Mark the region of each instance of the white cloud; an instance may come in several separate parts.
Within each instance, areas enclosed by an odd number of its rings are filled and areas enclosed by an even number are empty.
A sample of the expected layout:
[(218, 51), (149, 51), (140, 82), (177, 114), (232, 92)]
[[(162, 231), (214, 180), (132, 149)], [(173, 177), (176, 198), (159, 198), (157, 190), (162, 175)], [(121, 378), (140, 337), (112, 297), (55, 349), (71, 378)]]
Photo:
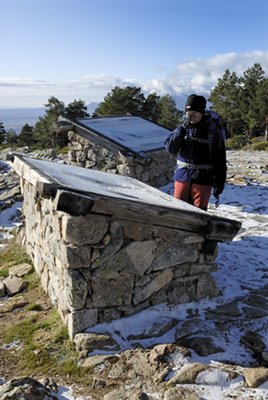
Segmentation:
[(102, 101), (105, 95), (115, 86), (123, 86), (127, 84), (133, 84), (138, 85), (140, 84), (132, 79), (123, 79), (115, 76), (105, 75), (88, 75), (79, 80), (69, 81), (46, 81), (29, 78), (10, 77), (2, 78), (0, 76), (0, 108), (21, 107), (39, 107), (44, 105), (49, 97), (54, 96), (63, 101), (67, 104), (75, 99), (81, 99), (86, 101), (86, 103)]
[(67, 81), (47, 81), (40, 79), (33, 79), (29, 77), (0, 77), (0, 108), (21, 107), (39, 107), (46, 103), (49, 96), (55, 96), (67, 104), (75, 99), (81, 99), (86, 101), (86, 103), (102, 101), (105, 95), (115, 86), (135, 85), (140, 86), (145, 93), (149, 93), (153, 91), (160, 95), (168, 94), (175, 95), (187, 95), (191, 92), (208, 94), (222, 76), (226, 69), (236, 73), (239, 77), (249, 68), (256, 63), (260, 63), (267, 75), (268, 69), (268, 52), (255, 50), (251, 52), (243, 53), (236, 53), (232, 52), (224, 54), (218, 54), (208, 58), (197, 58), (187, 60), (177, 65), (174, 71), (165, 74), (156, 78), (139, 81), (133, 78), (127, 78), (101, 74), (99, 75), (86, 75), (79, 80)]
[(154, 90), (161, 95), (168, 93), (173, 94), (187, 94), (194, 91), (201, 93), (205, 93), (209, 94), (210, 90), (214, 87), (218, 79), (222, 77), (222, 76), (227, 68), (232, 72), (236, 72), (238, 76), (242, 76), (245, 71), (256, 63), (260, 63), (260, 64), (268, 76), (268, 52), (262, 51), (252, 51), (254, 52), (240, 53), (233, 53), (219, 54), (209, 58), (199, 58), (189, 60), (177, 65), (174, 71), (162, 77), (147, 82), (144, 86), (147, 91)]

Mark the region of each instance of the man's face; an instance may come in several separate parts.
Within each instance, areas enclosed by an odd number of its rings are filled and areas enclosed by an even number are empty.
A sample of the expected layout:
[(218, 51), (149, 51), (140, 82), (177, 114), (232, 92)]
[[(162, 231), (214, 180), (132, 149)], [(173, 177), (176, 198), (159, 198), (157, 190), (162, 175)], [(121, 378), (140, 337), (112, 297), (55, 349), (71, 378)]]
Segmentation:
[(198, 123), (198, 121), (199, 123), (202, 117), (202, 114), (200, 112), (194, 111), (187, 111), (186, 114), (190, 119), (192, 124), (193, 124), (193, 125)]

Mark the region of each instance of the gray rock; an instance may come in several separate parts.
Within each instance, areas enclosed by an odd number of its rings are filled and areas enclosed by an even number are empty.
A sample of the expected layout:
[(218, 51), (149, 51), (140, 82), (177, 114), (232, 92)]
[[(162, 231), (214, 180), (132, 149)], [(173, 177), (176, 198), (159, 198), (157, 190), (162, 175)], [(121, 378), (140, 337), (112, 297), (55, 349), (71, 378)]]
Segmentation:
[(118, 361), (119, 357), (119, 356), (114, 355), (110, 355), (104, 354), (106, 355), (101, 355), (89, 356), (80, 360), (78, 364), (79, 367), (88, 368), (95, 368), (96, 366), (103, 365), (110, 365), (114, 364)]
[(168, 382), (168, 386), (174, 385), (177, 384), (191, 384), (195, 383), (195, 380), (199, 373), (204, 371), (209, 368), (205, 365), (200, 363), (190, 363), (192, 364), (187, 364), (180, 368), (175, 374)]
[(191, 352), (187, 349), (183, 347), (176, 344), (161, 344), (154, 346), (154, 347), (150, 352), (149, 360), (152, 365), (156, 365), (159, 370), (159, 366), (165, 364), (169, 363), (172, 364), (171, 360), (170, 355), (179, 354), (179, 355), (184, 357), (185, 358), (190, 356)]
[(105, 350), (107, 351), (116, 350), (120, 349), (117, 343), (110, 335), (91, 333), (77, 333), (74, 338), (74, 342), (76, 346), (76, 349), (81, 353), (85, 354), (94, 350)]
[(95, 388), (103, 388), (107, 386), (108, 384), (106, 380), (102, 378), (97, 376), (93, 376), (92, 387)]
[(133, 395), (132, 399), (135, 400), (149, 400), (149, 396), (143, 391), (142, 390), (138, 390), (134, 392)]
[(241, 316), (241, 313), (239, 308), (237, 302), (230, 302), (232, 303), (227, 303), (223, 305), (219, 306), (214, 310), (211, 312), (216, 316), (220, 316), (222, 315), (230, 317), (237, 317)]
[(248, 368), (243, 371), (243, 375), (247, 386), (251, 388), (256, 388), (268, 380), (268, 368)]
[(241, 335), (240, 342), (243, 344), (254, 353), (259, 354), (261, 354), (266, 348), (266, 346), (264, 342), (262, 337), (256, 332), (250, 331), (246, 331), (246, 332), (242, 337)]
[(9, 276), (14, 276), (21, 277), (30, 274), (33, 270), (34, 269), (32, 265), (28, 263), (23, 263), (10, 268), (9, 271)]
[(138, 389), (129, 390), (123, 389), (119, 388), (121, 389), (116, 389), (106, 394), (103, 398), (103, 400), (150, 400), (151, 398), (144, 392)]
[(16, 276), (9, 276), (3, 280), (4, 286), (5, 284), (7, 294), (10, 296), (12, 296), (19, 293), (24, 290), (27, 286), (27, 283), (20, 278), (19, 278)]
[(178, 324), (178, 320), (162, 316), (160, 317), (159, 317), (158, 321), (154, 323), (150, 326), (149, 327), (144, 329), (141, 333), (134, 335), (129, 335), (126, 339), (131, 340), (157, 337), (161, 336)]
[(6, 293), (6, 288), (4, 283), (0, 280), (0, 298), (3, 297), (5, 297)]
[(22, 377), (24, 378), (13, 379), (9, 381), (0, 387), (0, 399), (3, 400), (20, 400), (18, 399), (25, 400), (57, 400), (58, 396), (53, 394), (51, 390), (41, 383), (34, 379), (29, 377)]
[(181, 339), (185, 337), (200, 333), (200, 332), (204, 332), (208, 324), (204, 321), (198, 318), (194, 318), (184, 321), (179, 321), (178, 326), (176, 329), (175, 336), (175, 341), (177, 342)]
[(207, 356), (211, 354), (222, 352), (225, 350), (221, 347), (216, 345), (215, 346), (213, 338), (207, 337), (191, 337), (187, 338), (183, 338), (177, 341), (180, 345), (187, 347), (189, 347), (195, 351), (198, 355), (203, 356)]
[(181, 387), (174, 387), (176, 388), (171, 388), (164, 392), (164, 400), (199, 400), (200, 398), (198, 394), (197, 394), (193, 391), (189, 389)]
[(262, 309), (267, 311), (268, 309), (268, 299), (267, 299), (263, 296), (252, 293), (252, 294), (249, 295), (248, 298), (244, 300), (244, 303), (252, 307), (254, 307)]

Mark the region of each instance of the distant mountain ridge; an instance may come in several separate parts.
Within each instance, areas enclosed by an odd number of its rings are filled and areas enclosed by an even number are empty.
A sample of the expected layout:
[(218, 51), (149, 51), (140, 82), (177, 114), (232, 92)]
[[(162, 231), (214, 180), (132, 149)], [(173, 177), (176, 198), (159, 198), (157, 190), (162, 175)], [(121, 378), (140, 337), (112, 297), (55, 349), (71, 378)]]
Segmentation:
[(19, 133), (22, 127), (27, 123), (32, 126), (35, 124), (39, 117), (43, 116), (46, 108), (41, 107), (39, 108), (20, 108), (4, 109), (0, 109), (0, 122), (3, 122), (5, 130), (7, 131), (10, 129), (12, 129)]
[[(38, 107), (36, 108), (18, 108), (4, 109), (0, 109), (0, 122), (3, 122), (5, 130), (13, 129), (16, 133), (20, 133), (21, 130), (24, 125), (27, 124), (31, 126), (34, 126), (40, 117), (44, 116), (45, 112), (45, 107)], [(99, 103), (93, 102), (87, 105), (88, 114), (92, 114), (94, 112)]]
[[(18, 108), (4, 109), (0, 109), (0, 122), (3, 122), (6, 131), (13, 129), (16, 133), (20, 133), (21, 129), (26, 123), (31, 126), (34, 126), (40, 117), (44, 116), (45, 112), (45, 107), (39, 107), (35, 108)], [(184, 110), (184, 105), (186, 101), (187, 97), (186, 95), (174, 95), (173, 97), (179, 110)], [(87, 105), (87, 110), (90, 115), (93, 113), (99, 104), (98, 102), (92, 102)]]

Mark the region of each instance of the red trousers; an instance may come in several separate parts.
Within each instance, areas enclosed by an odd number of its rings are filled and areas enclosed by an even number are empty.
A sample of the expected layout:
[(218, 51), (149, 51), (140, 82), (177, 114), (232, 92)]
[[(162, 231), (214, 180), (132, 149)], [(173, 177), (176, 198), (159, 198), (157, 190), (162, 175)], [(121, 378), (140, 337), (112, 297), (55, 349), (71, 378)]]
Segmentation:
[(210, 186), (203, 185), (192, 183), (183, 182), (175, 181), (174, 184), (174, 198), (182, 200), (186, 202), (204, 210), (207, 210), (208, 205), (212, 187)]

